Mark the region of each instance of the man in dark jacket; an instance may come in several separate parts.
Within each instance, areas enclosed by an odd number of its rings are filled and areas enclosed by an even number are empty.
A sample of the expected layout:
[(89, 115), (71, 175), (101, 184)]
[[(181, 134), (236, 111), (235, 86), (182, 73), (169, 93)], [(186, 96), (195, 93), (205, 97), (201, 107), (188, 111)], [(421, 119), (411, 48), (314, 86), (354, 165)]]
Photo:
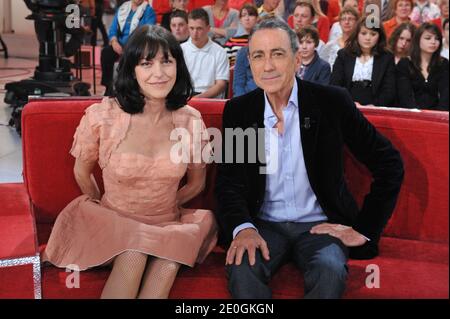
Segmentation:
[[(218, 203), (217, 218), (225, 240), (229, 245), (226, 260), (230, 292), (234, 298), (271, 298), (268, 282), (277, 269), (289, 258), (305, 273), (305, 298), (340, 298), (345, 290), (348, 254), (357, 258), (374, 258), (378, 253), (378, 244), (382, 231), (394, 209), (403, 178), (403, 164), (398, 151), (365, 119), (344, 89), (305, 82), (294, 76), (301, 62), (296, 35), (285, 23), (277, 19), (268, 19), (257, 25), (250, 38), (249, 58), (254, 79), (259, 88), (247, 94), (228, 101), (224, 109), (223, 120), (224, 135), (222, 153), (224, 161), (218, 167), (216, 194)], [(360, 210), (346, 186), (343, 169), (343, 152), (345, 144), (357, 159), (367, 166), (373, 175), (373, 182)], [(231, 136), (229, 132), (245, 132), (244, 155), (239, 143), (231, 143), (240, 135)]]

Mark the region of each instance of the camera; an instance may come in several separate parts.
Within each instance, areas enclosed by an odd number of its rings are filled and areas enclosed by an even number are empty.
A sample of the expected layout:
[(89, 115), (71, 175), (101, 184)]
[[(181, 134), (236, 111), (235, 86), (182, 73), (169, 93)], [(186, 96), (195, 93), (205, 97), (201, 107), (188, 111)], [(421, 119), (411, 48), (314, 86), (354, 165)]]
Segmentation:
[[(55, 96), (90, 95), (89, 91), (90, 85), (81, 81), (75, 77), (71, 71), (72, 62), (68, 58), (76, 54), (81, 46), (85, 31), (81, 27), (79, 21), (70, 21), (81, 17), (71, 16), (70, 10), (66, 10), (69, 5), (76, 6), (76, 1), (72, 0), (23, 0), (32, 13), (26, 19), (34, 20), (34, 26), (39, 45), (39, 62), (36, 67), (32, 78), (16, 82), (6, 83), (5, 88), (6, 92), (4, 101), (13, 107), (12, 117), (9, 124), (16, 127), (17, 133), (21, 133), (20, 117), (22, 108), (28, 101), (28, 96)], [(68, 25), (68, 21), (75, 22)]]

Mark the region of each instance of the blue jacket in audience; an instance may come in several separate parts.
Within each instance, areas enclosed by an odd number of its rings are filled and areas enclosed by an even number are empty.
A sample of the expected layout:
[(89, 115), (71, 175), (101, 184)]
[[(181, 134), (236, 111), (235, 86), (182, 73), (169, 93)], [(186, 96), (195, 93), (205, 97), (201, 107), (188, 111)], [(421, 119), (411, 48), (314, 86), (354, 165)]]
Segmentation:
[(316, 50), (315, 56), (311, 63), (307, 66), (304, 74), (303, 79), (304, 80), (324, 85), (328, 85), (330, 83), (331, 73), (331, 68), (329, 63), (319, 57), (319, 56)]
[(248, 47), (243, 47), (238, 51), (234, 68), (233, 87), (233, 96), (236, 97), (247, 93), (257, 88), (252, 75), (248, 58)]
[[(120, 44), (123, 46), (127, 43), (129, 37), (134, 30), (138, 27), (148, 24), (152, 25), (156, 24), (156, 13), (150, 5), (146, 4), (145, 6), (141, 5), (144, 9), (143, 12), (138, 13), (139, 9), (135, 11), (130, 10), (126, 10), (126, 7), (130, 7), (129, 0), (123, 4), (119, 8), (115, 14), (111, 25), (109, 31), (109, 41), (114, 37), (116, 37)], [(133, 18), (136, 12), (142, 16), (139, 17), (139, 21), (137, 25), (133, 25)], [(120, 26), (120, 14), (126, 14), (126, 19), (123, 25), (124, 26)]]

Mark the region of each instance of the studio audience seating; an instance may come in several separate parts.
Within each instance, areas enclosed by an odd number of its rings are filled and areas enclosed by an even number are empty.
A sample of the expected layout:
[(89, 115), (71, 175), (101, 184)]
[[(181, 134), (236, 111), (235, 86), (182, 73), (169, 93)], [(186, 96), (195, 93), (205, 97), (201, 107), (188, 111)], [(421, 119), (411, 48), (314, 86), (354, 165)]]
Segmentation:
[[(417, 111), (366, 107), (360, 109), (367, 117), (401, 152), (405, 167), (405, 178), (397, 206), (381, 240), (379, 257), (371, 260), (350, 260), (348, 285), (344, 298), (449, 298), (449, 223), (449, 145), (448, 112)], [(38, 297), (39, 271), (34, 259), (28, 259), (29, 264), (12, 266), (10, 261), (26, 257), (34, 257), (44, 249), (56, 216), (80, 191), (73, 177), (74, 160), (69, 154), (73, 136), (85, 108), (99, 100), (91, 98), (41, 99), (31, 100), (23, 110), (23, 162), (24, 184), (0, 184), (0, 266), (10, 265), (0, 269), (0, 298), (29, 298)], [(225, 252), (219, 245), (203, 263), (192, 269), (185, 267), (181, 269), (172, 289), (170, 298), (230, 298), (224, 268)], [(97, 268), (80, 273), (78, 288), (66, 288), (66, 282), (74, 286), (74, 274), (45, 264), (42, 269), (42, 298), (99, 298), (110, 270), (106, 268)], [(303, 281), (301, 273), (291, 264), (285, 264), (271, 282), (274, 298), (299, 298), (303, 296)], [(370, 177), (367, 169), (358, 163), (350, 154), (346, 153), (345, 169), (349, 187), (360, 204), (369, 187)], [(191, 101), (191, 105), (200, 110), (207, 126), (220, 128), (224, 101), (199, 99)], [(211, 163), (208, 167), (207, 184), (204, 192), (191, 202), (188, 206), (215, 209), (213, 190), (216, 169)], [(100, 171), (97, 166), (96, 177), (100, 181)]]

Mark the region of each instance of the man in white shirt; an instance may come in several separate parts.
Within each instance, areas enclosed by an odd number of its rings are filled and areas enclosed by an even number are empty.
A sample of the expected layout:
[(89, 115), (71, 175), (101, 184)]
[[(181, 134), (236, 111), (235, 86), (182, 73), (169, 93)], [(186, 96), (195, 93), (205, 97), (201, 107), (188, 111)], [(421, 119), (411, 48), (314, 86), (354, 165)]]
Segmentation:
[(192, 11), (189, 15), (188, 22), (190, 37), (186, 42), (181, 45), (189, 72), (190, 72), (194, 87), (195, 92), (197, 97), (210, 98), (224, 98), (224, 93), (226, 89), (229, 78), (229, 62), (225, 50), (220, 46), (212, 41), (208, 36), (210, 28), (208, 15), (205, 10), (200, 8)]

